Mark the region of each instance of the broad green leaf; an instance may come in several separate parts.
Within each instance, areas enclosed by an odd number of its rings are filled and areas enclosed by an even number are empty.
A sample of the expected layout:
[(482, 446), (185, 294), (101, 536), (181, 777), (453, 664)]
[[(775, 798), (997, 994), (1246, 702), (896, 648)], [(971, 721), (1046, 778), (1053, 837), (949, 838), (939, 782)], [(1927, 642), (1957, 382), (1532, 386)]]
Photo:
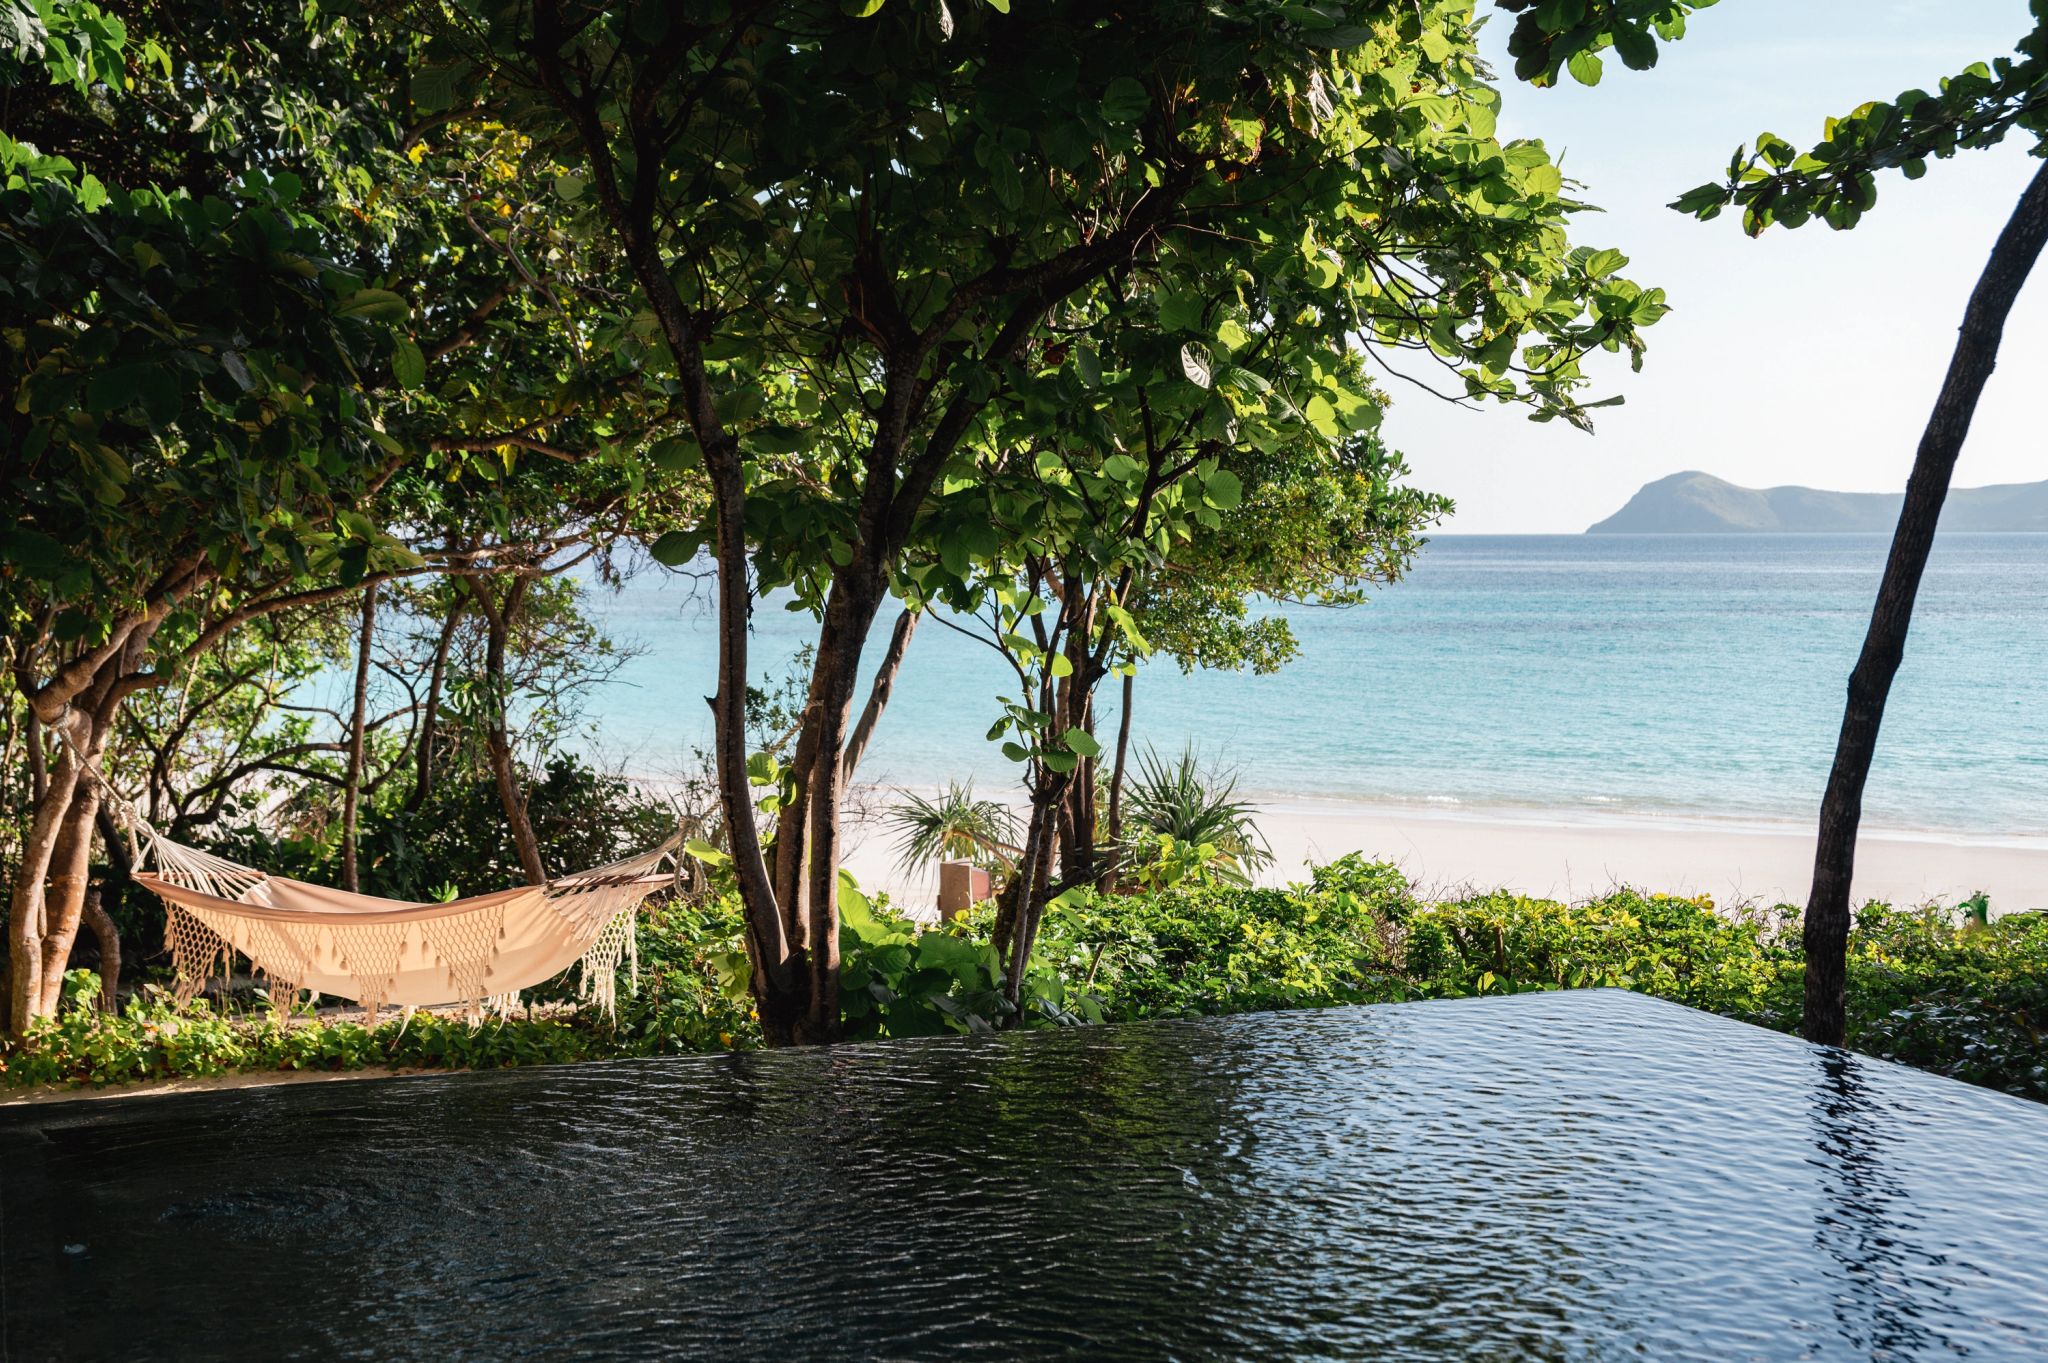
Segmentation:
[(338, 315), (366, 320), (386, 322), (399, 322), (405, 320), (409, 311), (405, 300), (399, 295), (390, 291), (376, 288), (364, 288), (358, 290), (334, 309)]
[(1110, 81), (1105, 89), (1100, 111), (1104, 120), (1113, 125), (1127, 125), (1137, 122), (1149, 107), (1150, 99), (1143, 85), (1135, 79), (1127, 76), (1120, 76)]
[(419, 389), (425, 381), (426, 367), (425, 357), (417, 343), (410, 337), (400, 336), (394, 343), (391, 359), (394, 377), (402, 389), (410, 391)]
[(664, 533), (650, 546), (649, 553), (660, 563), (668, 567), (681, 568), (694, 561), (703, 542), (697, 531), (672, 530)]

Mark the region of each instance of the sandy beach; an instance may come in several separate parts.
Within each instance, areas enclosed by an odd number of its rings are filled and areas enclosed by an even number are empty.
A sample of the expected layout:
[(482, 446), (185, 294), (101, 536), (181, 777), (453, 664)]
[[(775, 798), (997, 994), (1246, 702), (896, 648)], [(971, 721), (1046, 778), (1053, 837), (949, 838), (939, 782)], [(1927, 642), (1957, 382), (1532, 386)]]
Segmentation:
[[(1338, 801), (1301, 800), (1260, 804), (1260, 825), (1277, 859), (1260, 880), (1277, 884), (1303, 877), (1308, 866), (1356, 850), (1398, 864), (1429, 897), (1498, 887), (1552, 898), (1583, 899), (1622, 885), (1658, 891), (1710, 894), (1717, 902), (1804, 902), (1811, 871), (1815, 835), (1810, 825), (1691, 818)], [(1864, 831), (1858, 854), (1857, 897), (1906, 904), (1957, 900), (1982, 889), (1997, 913), (2048, 906), (2048, 838), (1968, 836), (1876, 828)], [(865, 887), (885, 889), (906, 908), (918, 910), (932, 903), (936, 890), (930, 877), (905, 877), (895, 866), (895, 851), (885, 830), (869, 825), (858, 830), (846, 865)]]

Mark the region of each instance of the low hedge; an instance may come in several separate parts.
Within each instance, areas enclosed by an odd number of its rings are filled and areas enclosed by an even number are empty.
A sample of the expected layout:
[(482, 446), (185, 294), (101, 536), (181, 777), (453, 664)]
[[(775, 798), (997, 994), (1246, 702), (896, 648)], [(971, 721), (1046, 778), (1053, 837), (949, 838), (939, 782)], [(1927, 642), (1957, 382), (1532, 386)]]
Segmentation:
[[(1795, 909), (1719, 909), (1710, 900), (1622, 891), (1577, 904), (1496, 893), (1425, 905), (1395, 868), (1353, 855), (1316, 870), (1310, 881), (1283, 889), (1204, 886), (1127, 896), (1069, 895), (1048, 909), (1024, 997), (1028, 1024), (1073, 1024), (1588, 987), (1623, 987), (1781, 1030), (1797, 1030), (1802, 962)], [(736, 905), (727, 900), (655, 907), (642, 922), (640, 987), (622, 998), (617, 1018), (561, 1012), (482, 1025), (424, 1015), (370, 1029), (343, 1020), (276, 1025), (260, 1004), (241, 1014), (172, 1009), (147, 990), (114, 1019), (87, 1010), (91, 980), (77, 982), (77, 1003), (0, 1056), (0, 1080), (8, 1084), (87, 1083), (261, 1070), (501, 1066), (714, 1050), (757, 1045)], [(1858, 1051), (2048, 1101), (2048, 914), (2015, 914), (1986, 924), (1958, 911), (1868, 905), (1858, 916), (1849, 956), (1849, 1044)], [(939, 930), (921, 927), (849, 894), (842, 941), (847, 1034), (853, 1039), (989, 1029), (1005, 1020), (986, 910)]]

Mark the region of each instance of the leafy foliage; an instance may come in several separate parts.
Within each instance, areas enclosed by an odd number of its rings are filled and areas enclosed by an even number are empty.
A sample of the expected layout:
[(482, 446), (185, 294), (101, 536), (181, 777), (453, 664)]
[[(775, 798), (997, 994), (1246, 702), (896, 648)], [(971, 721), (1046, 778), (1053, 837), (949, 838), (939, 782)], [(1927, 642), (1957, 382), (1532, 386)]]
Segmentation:
[(2018, 42), (2016, 54), (1976, 63), (1941, 81), (1934, 92), (1914, 87), (1887, 101), (1870, 101), (1840, 117), (1827, 119), (1822, 139), (1804, 151), (1768, 131), (1733, 153), (1724, 182), (1704, 184), (1679, 197), (1670, 207), (1706, 220), (1730, 206), (1741, 208), (1744, 231), (1754, 236), (1775, 223), (1791, 229), (1818, 218), (1837, 230), (1853, 228), (1877, 200), (1877, 174), (1896, 168), (1912, 181), (1925, 174), (1929, 158), (1947, 159), (1962, 150), (1994, 146), (2016, 129), (2036, 139), (2033, 154), (2040, 156), (2048, 133), (2048, 0), (2031, 0), (2036, 27)]
[[(1802, 963), (1792, 909), (1722, 911), (1706, 900), (1622, 890), (1579, 905), (1499, 893), (1423, 905), (1397, 869), (1353, 855), (1316, 870), (1308, 882), (1283, 889), (1208, 887), (1118, 897), (1075, 890), (1050, 904), (1022, 1002), (1027, 1023), (1061, 1025), (1589, 987), (1627, 988), (1788, 1032), (1798, 1028)], [(348, 1069), (374, 1065), (483, 1067), (756, 1045), (738, 903), (730, 897), (658, 903), (642, 918), (640, 990), (622, 995), (619, 1019), (560, 1014), (470, 1028), (426, 1015), (369, 1032), (345, 1020), (276, 1027), (266, 1013), (229, 1017), (203, 1008), (175, 1017), (156, 996), (133, 999), (119, 1020), (89, 1011), (97, 981), (77, 979), (66, 1012), (0, 1056), (0, 1082), (94, 1082), (265, 1069)], [(1965, 909), (1904, 911), (1873, 903), (1861, 913), (1850, 946), (1850, 1046), (1977, 1084), (2048, 1101), (2048, 914), (2015, 914), (1981, 923)], [(968, 920), (929, 930), (895, 915), (842, 886), (848, 1036), (862, 1038), (979, 1032), (1009, 1015), (984, 907)]]
[(1539, 86), (1555, 85), (1561, 69), (1568, 69), (1574, 80), (1586, 86), (1597, 85), (1605, 69), (1600, 53), (1611, 47), (1629, 69), (1644, 70), (1654, 66), (1658, 58), (1657, 41), (1675, 41), (1684, 36), (1689, 14), (1712, 6), (1717, 0), (1494, 0), (1498, 8), (1519, 15), (1508, 44), (1517, 76)]
[(1248, 885), (1251, 873), (1272, 863), (1272, 856), (1256, 826), (1254, 805), (1235, 796), (1235, 777), (1202, 770), (1196, 750), (1190, 744), (1174, 759), (1163, 759), (1150, 747), (1143, 751), (1127, 781), (1124, 812), (1125, 834), (1129, 847), (1122, 864), (1142, 873), (1148, 864), (1170, 857), (1176, 848), (1208, 849), (1200, 860), (1227, 881)]
[(899, 802), (888, 811), (885, 822), (897, 831), (901, 867), (907, 870), (925, 869), (943, 860), (966, 860), (992, 870), (1005, 870), (1015, 857), (1016, 822), (1008, 807), (998, 800), (975, 798), (972, 783), (950, 783), (935, 799), (904, 791)]

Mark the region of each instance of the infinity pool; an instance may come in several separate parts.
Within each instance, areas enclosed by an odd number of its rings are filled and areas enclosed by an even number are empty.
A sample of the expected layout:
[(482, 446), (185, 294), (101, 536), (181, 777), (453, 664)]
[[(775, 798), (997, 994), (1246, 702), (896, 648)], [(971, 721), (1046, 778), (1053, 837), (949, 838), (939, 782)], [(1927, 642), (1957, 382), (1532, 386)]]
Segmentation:
[(692, 1059), (67, 1104), (0, 1113), (5, 1357), (23, 1359), (981, 1358), (1792, 1359), (2033, 1358), (2048, 1348), (2048, 1108), (1619, 992), (1585, 992)]

